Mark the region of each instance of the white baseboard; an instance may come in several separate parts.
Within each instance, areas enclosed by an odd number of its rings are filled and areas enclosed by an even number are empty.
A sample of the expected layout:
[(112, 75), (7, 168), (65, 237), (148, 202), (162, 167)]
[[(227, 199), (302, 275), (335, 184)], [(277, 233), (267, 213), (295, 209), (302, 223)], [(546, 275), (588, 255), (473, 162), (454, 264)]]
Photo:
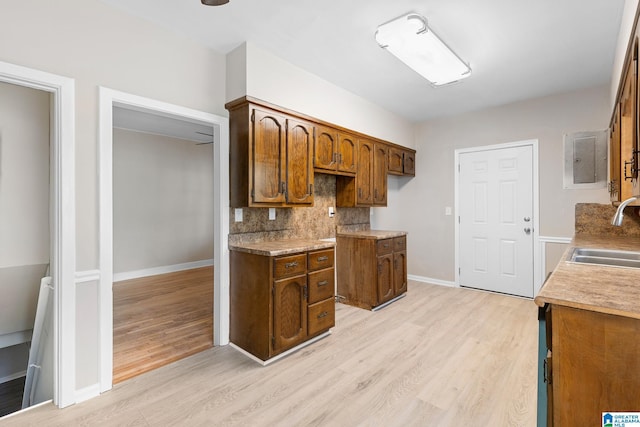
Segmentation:
[(204, 260), (179, 264), (156, 267), (127, 272), (117, 273), (113, 273), (113, 281), (115, 282), (163, 274), (186, 270), (204, 267), (213, 266), (215, 261), (212, 258), (207, 260)]
[(100, 395), (100, 384), (95, 384), (75, 391), (75, 399), (76, 403), (78, 403), (91, 399)]
[(412, 275), (408, 275), (408, 279), (410, 280), (419, 282), (424, 283), (432, 284), (449, 287), (457, 287), (456, 283), (452, 281), (447, 281), (439, 279), (431, 278), (422, 276)]
[(12, 374), (11, 375), (0, 378), (0, 384), (4, 383), (23, 377), (25, 377), (27, 372), (26, 371), (23, 371)]

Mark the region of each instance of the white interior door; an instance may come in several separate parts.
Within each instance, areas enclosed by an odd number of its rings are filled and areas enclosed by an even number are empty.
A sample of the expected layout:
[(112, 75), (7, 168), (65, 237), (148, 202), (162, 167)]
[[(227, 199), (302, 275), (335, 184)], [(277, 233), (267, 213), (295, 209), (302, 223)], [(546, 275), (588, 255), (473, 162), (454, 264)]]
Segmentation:
[(529, 145), (515, 147), (460, 153), (459, 160), (459, 281), (461, 286), (476, 288), (533, 298), (534, 271), (533, 246), (533, 148)]

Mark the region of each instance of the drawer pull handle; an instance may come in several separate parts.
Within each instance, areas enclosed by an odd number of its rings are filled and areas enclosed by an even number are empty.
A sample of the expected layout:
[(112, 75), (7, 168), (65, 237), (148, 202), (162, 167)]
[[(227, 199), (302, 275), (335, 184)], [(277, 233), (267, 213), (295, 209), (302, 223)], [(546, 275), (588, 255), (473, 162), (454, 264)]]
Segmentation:
[(321, 256), (317, 258), (317, 261), (320, 262), (328, 261), (328, 256)]
[(388, 242), (387, 244), (386, 242), (383, 246), (385, 247), (383, 248), (388, 248), (389, 246)]
[(318, 287), (323, 286), (324, 286), (328, 285), (328, 281), (326, 280), (319, 282), (317, 284)]
[(317, 318), (320, 319), (325, 317), (328, 316), (328, 312), (326, 311), (323, 312), (319, 314), (318, 314)]
[(293, 268), (298, 266), (298, 262), (296, 261), (293, 262), (285, 263), (285, 268)]

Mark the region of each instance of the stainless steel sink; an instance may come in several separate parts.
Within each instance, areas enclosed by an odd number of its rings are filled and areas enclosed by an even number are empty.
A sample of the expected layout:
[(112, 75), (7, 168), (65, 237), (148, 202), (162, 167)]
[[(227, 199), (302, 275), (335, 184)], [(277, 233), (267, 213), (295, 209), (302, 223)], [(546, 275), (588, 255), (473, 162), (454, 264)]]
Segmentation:
[(623, 251), (603, 249), (581, 248), (575, 248), (573, 251), (569, 260), (571, 262), (604, 265), (609, 266), (633, 268), (640, 268), (640, 252)]

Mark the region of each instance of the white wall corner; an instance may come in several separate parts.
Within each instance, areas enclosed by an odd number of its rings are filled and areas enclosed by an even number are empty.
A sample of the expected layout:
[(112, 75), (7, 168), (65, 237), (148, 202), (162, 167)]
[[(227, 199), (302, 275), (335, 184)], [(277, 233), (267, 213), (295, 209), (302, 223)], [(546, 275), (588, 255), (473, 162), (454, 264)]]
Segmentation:
[(227, 54), (226, 61), (226, 102), (229, 102), (248, 94), (247, 89), (247, 44), (245, 42)]

